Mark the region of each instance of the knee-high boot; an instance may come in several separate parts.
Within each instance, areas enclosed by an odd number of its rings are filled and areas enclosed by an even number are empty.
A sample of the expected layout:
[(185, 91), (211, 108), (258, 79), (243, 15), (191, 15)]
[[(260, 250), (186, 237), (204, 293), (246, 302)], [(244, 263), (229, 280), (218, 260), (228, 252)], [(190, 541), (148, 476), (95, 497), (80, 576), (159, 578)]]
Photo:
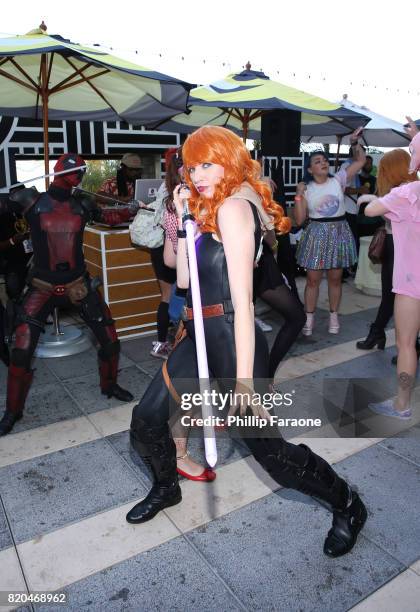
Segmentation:
[(0, 422), (0, 436), (8, 434), (13, 428), (15, 423), (22, 418), (23, 411), (27, 395), (29, 391), (33, 378), (33, 371), (27, 371), (26, 368), (10, 364), (8, 371), (7, 396), (6, 405), (6, 410)]
[(366, 508), (358, 495), (333, 469), (330, 464), (316, 454), (308, 447), (302, 444), (297, 446), (277, 438), (265, 438), (261, 439), (246, 440), (258, 462), (268, 471), (274, 480), (284, 487), (292, 488), (316, 498), (328, 506), (333, 513), (333, 523), (324, 544), (324, 553), (329, 556), (336, 557), (343, 555), (350, 551), (356, 543), (357, 537), (367, 518)]
[(182, 499), (176, 467), (176, 448), (167, 424), (156, 427), (151, 427), (142, 420), (134, 417), (131, 424), (130, 437), (132, 446), (151, 468), (155, 481), (147, 497), (132, 508), (126, 516), (126, 520), (130, 523), (142, 523), (151, 519), (163, 509), (180, 503)]

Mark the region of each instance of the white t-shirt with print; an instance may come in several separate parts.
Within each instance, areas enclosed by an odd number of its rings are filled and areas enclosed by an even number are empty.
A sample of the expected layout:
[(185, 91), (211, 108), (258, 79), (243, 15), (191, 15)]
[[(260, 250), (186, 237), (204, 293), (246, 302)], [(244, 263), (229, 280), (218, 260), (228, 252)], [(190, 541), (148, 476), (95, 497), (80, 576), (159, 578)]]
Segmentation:
[(307, 185), (306, 198), (308, 205), (309, 218), (329, 218), (342, 216), (346, 213), (344, 202), (344, 190), (346, 186), (347, 176), (345, 170), (340, 170), (332, 178), (328, 178), (326, 182), (321, 184), (312, 181)]

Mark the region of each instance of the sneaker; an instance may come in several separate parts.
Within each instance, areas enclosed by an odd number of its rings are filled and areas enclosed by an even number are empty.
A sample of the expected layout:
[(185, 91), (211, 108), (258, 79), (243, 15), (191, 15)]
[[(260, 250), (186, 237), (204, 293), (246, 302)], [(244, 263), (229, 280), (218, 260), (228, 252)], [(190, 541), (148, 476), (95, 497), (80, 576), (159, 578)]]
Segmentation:
[(153, 347), (150, 353), (151, 356), (165, 360), (167, 359), (172, 349), (172, 347), (169, 342), (163, 342), (155, 341), (152, 343)]
[(340, 326), (337, 312), (330, 312), (329, 325), (328, 331), (332, 334), (338, 334), (340, 329)]
[(272, 331), (273, 327), (268, 324), (262, 320), (258, 318), (255, 318), (255, 322), (263, 332), (268, 332)]
[(302, 330), (302, 334), (305, 336), (311, 336), (313, 331), (314, 325), (314, 313), (311, 313), (307, 312), (306, 315), (306, 322)]
[(393, 399), (389, 399), (382, 402), (376, 403), (372, 403), (368, 404), (369, 409), (376, 413), (381, 415), (386, 416), (407, 420), (411, 418), (412, 414), (411, 410), (407, 409), (403, 411), (399, 411), (395, 409)]

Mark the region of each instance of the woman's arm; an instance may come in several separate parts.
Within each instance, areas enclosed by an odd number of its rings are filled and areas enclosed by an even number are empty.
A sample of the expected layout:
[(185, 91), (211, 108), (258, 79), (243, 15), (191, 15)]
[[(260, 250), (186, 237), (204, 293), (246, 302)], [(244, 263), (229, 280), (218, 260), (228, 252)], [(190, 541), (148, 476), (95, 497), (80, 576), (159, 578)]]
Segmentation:
[(254, 218), (249, 203), (241, 199), (228, 199), (219, 209), (217, 219), (227, 263), (230, 291), (235, 314), (234, 321), (236, 356), (236, 370), (237, 380), (248, 381), (252, 382), (253, 374), (255, 343), (254, 310), (252, 298), (253, 294), (253, 266), (255, 245), (254, 232)]
[(347, 181), (351, 181), (351, 180), (362, 168), (366, 161), (366, 155), (364, 149), (358, 144), (358, 139), (362, 132), (364, 128), (357, 128), (350, 136), (350, 145), (353, 150), (353, 157), (354, 161), (346, 168)]
[(163, 253), (164, 261), (165, 265), (171, 268), (175, 269), (176, 267), (177, 256), (174, 250), (172, 241), (168, 238), (165, 238), (164, 245), (164, 255)]
[(389, 212), (389, 209), (384, 206), (379, 199), (375, 199), (369, 203), (366, 207), (364, 211), (365, 216), (372, 217), (383, 215), (388, 212)]
[[(189, 285), (189, 270), (187, 254), (186, 238), (178, 236), (178, 240), (176, 260), (176, 264), (177, 286), (181, 289), (188, 289)], [(182, 231), (183, 229), (182, 217), (183, 213), (183, 199), (188, 199), (190, 196), (190, 190), (181, 186), (183, 185), (179, 185), (174, 189), (173, 196), (173, 200), (176, 211), (178, 231)]]
[(366, 161), (366, 156), (365, 152), (358, 142), (352, 145), (353, 149), (353, 153), (354, 161), (346, 169), (347, 180), (349, 181), (356, 175), (357, 175), (364, 165)]
[(306, 219), (308, 215), (308, 205), (306, 197), (306, 190), (307, 186), (304, 182), (300, 182), (297, 186), (295, 200), (294, 213), (295, 221), (298, 226), (302, 225)]

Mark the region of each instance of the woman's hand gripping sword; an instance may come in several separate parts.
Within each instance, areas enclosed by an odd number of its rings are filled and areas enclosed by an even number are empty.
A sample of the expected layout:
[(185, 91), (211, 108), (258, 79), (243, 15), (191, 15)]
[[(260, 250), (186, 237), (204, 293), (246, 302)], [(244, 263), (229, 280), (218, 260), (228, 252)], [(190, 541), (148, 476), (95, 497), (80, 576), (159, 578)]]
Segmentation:
[(200, 390), (202, 398), (202, 410), (204, 439), (206, 460), (211, 467), (214, 467), (217, 461), (217, 449), (213, 421), (212, 408), (210, 400), (210, 385), (204, 328), (199, 280), (195, 244), (195, 228), (196, 226), (194, 218), (189, 212), (188, 199), (183, 198), (184, 209), (183, 222), (186, 233), (187, 249), (193, 309), (194, 315), (194, 325)]

